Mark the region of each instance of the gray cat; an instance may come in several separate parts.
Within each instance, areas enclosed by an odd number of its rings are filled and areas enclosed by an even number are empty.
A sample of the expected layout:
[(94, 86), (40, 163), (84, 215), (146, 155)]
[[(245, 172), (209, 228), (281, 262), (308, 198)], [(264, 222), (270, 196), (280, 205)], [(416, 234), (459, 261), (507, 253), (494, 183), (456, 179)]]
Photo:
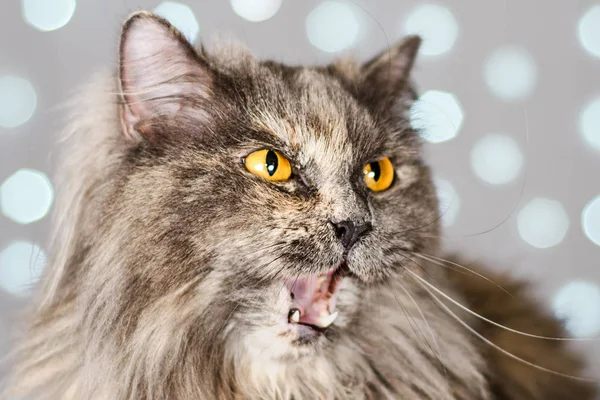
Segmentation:
[(421, 40), (411, 36), (363, 65), (345, 61), (322, 67), (292, 67), (269, 61), (259, 61), (244, 49), (221, 45), (210, 52), (194, 49), (167, 21), (148, 13), (136, 13), (125, 22), (121, 38), (119, 74), (100, 75), (73, 102), (73, 118), (64, 141), (61, 195), (54, 234), (53, 255), (43, 277), (29, 325), (15, 356), (17, 363), (9, 394), (39, 399), (141, 399), (145, 400), (180, 399), (520, 399), (592, 399), (594, 386), (580, 378), (582, 362), (553, 338), (564, 336), (561, 327), (523, 294), (524, 287), (499, 276), (488, 279), (452, 260), (439, 258), (440, 235), (438, 205), (429, 170), (422, 159), (419, 136), (409, 126), (406, 115), (415, 97), (409, 77)]

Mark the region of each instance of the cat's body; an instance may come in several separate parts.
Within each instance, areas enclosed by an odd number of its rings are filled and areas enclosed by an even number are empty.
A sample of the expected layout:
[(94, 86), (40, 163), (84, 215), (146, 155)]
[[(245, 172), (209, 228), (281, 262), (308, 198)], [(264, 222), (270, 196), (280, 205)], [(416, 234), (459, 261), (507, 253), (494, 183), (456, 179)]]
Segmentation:
[[(167, 23), (148, 14), (137, 14), (126, 23), (122, 40), (120, 75), (100, 75), (75, 102), (75, 111), (63, 152), (62, 187), (51, 261), (45, 273), (29, 330), (20, 345), (12, 392), (42, 399), (317, 399), (592, 399), (592, 385), (535, 368), (502, 353), (481, 341), (458, 322), (458, 318), (513, 355), (555, 372), (578, 376), (583, 365), (557, 341), (528, 337), (485, 323), (451, 305), (425, 281), (480, 314), (510, 328), (537, 335), (555, 337), (564, 335), (556, 322), (547, 317), (513, 285), (495, 277), (514, 297), (479, 277), (448, 270), (451, 264), (435, 262), (439, 241), (437, 202), (427, 167), (422, 163), (417, 136), (406, 123), (406, 112), (414, 96), (407, 80), (419, 43), (412, 37), (364, 66), (342, 63), (323, 68), (293, 68), (270, 62), (259, 62), (246, 52), (222, 50), (220, 54), (196, 53)], [(266, 182), (243, 168), (252, 151), (272, 148), (289, 158), (295, 173), (284, 182)], [(305, 323), (309, 310), (294, 320), (291, 311), (316, 299), (296, 288), (297, 281), (308, 286), (315, 275), (337, 282), (327, 289), (328, 314), (309, 327)], [(384, 192), (370, 192), (363, 184), (362, 167), (386, 157), (393, 161), (395, 180)], [(359, 238), (354, 226), (367, 226)]]

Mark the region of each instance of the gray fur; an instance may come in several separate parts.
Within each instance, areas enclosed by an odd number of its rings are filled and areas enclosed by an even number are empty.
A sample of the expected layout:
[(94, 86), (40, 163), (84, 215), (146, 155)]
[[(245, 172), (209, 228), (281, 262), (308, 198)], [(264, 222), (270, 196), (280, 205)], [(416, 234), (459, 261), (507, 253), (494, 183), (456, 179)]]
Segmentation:
[[(362, 67), (345, 61), (328, 67), (291, 67), (257, 60), (245, 50), (215, 52), (195, 51), (167, 23), (148, 14), (136, 14), (125, 26), (122, 47), (121, 81), (113, 74), (99, 75), (73, 103), (72, 121), (65, 137), (52, 258), (44, 274), (30, 326), (17, 354), (19, 362), (9, 393), (53, 399), (357, 399), (490, 399), (485, 362), (471, 339), (406, 273), (406, 269), (436, 279), (437, 286), (451, 293), (438, 270), (409, 261), (410, 251), (438, 252), (437, 202), (429, 171), (421, 159), (419, 139), (403, 117), (414, 96), (407, 79), (419, 43), (410, 38)], [(348, 253), (348, 265), (354, 277), (345, 279), (338, 298), (339, 319), (315, 344), (302, 345), (286, 325), (290, 299), (282, 289), (286, 278), (329, 270), (345, 254), (327, 220), (350, 218), (370, 220), (375, 228)], [(246, 172), (240, 159), (251, 151), (265, 147), (277, 149), (291, 160), (299, 177), (285, 183), (269, 183)], [(392, 158), (399, 180), (386, 192), (371, 194), (363, 185), (360, 171), (365, 164), (385, 156)], [(130, 60), (126, 53), (129, 30), (146, 28), (160, 39), (162, 51)]]

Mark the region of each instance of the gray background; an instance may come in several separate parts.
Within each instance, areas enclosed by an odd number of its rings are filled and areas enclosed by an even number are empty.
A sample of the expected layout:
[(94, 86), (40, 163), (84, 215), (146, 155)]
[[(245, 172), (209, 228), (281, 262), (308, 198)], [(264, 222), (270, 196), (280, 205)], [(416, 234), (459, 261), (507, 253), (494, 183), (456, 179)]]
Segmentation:
[[(579, 131), (579, 117), (585, 104), (600, 95), (600, 59), (585, 51), (578, 39), (577, 30), (580, 17), (599, 1), (512, 0), (508, 1), (439, 0), (434, 3), (449, 8), (458, 24), (458, 37), (450, 52), (437, 57), (420, 57), (414, 72), (420, 91), (441, 90), (453, 93), (459, 100), (464, 111), (464, 121), (457, 137), (447, 142), (427, 145), (427, 156), (438, 176), (453, 183), (460, 205), (456, 220), (445, 231), (448, 248), (461, 250), (470, 258), (488, 261), (492, 267), (532, 281), (532, 293), (551, 309), (555, 296), (565, 284), (578, 279), (600, 285), (600, 248), (584, 234), (581, 224), (582, 208), (594, 197), (600, 195), (600, 152), (587, 145)], [(31, 120), (15, 129), (0, 128), (0, 183), (21, 168), (31, 168), (51, 175), (56, 135), (61, 126), (63, 114), (58, 105), (96, 70), (115, 66), (117, 41), (121, 22), (131, 11), (154, 8), (161, 2), (136, 0), (80, 1), (70, 22), (62, 28), (51, 32), (41, 32), (24, 22), (20, 0), (2, 0), (0, 7), (0, 73), (18, 74), (31, 81), (37, 93), (38, 106)], [(307, 39), (306, 18), (320, 1), (285, 0), (276, 15), (263, 22), (249, 22), (234, 13), (229, 1), (181, 0), (192, 8), (200, 27), (200, 42), (216, 33), (232, 34), (254, 50), (257, 55), (291, 63), (323, 63), (331, 60), (339, 54), (320, 51)], [(401, 36), (405, 19), (421, 2), (412, 0), (364, 1), (346, 3), (357, 12), (360, 28), (358, 39), (348, 51), (363, 59), (376, 53)], [(528, 52), (536, 65), (536, 85), (528, 97), (511, 101), (503, 100), (490, 91), (484, 80), (483, 68), (492, 51), (504, 45), (519, 45)], [(483, 182), (474, 173), (470, 163), (471, 152), (478, 139), (492, 132), (505, 133), (513, 138), (523, 152), (524, 166), (514, 181), (504, 185), (491, 185)], [(571, 223), (565, 237), (558, 245), (545, 249), (534, 248), (519, 236), (517, 215), (530, 200), (538, 196), (550, 198), (562, 204)], [(0, 251), (15, 240), (25, 240), (42, 245), (47, 243), (50, 217), (28, 224), (19, 224), (0, 214)], [(10, 350), (9, 333), (27, 301), (27, 296), (16, 296), (0, 289), (0, 355)], [(576, 344), (590, 355), (591, 369), (587, 376), (600, 378), (600, 340)], [(583, 306), (591, 318), (599, 313), (600, 303), (582, 304), (580, 299), (571, 307), (576, 315)]]

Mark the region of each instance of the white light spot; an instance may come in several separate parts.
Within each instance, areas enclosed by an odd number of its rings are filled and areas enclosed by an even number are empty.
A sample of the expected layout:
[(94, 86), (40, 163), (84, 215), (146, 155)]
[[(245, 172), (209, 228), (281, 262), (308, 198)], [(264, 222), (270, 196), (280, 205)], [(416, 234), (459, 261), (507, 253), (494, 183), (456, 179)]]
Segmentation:
[(580, 130), (585, 140), (596, 150), (600, 151), (600, 98), (597, 98), (587, 105), (582, 112), (580, 118)]
[(404, 34), (419, 34), (423, 39), (423, 43), (420, 50), (421, 54), (428, 56), (437, 56), (449, 52), (456, 42), (458, 35), (458, 25), (452, 13), (446, 8), (438, 5), (430, 4), (426, 4), (417, 7), (411, 12), (405, 22), (404, 29)]
[(572, 281), (561, 288), (554, 297), (553, 306), (556, 317), (565, 322), (565, 327), (573, 337), (589, 338), (596, 336), (600, 331), (600, 287), (590, 282), (582, 281)]
[(190, 43), (194, 43), (198, 37), (199, 29), (199, 25), (192, 10), (186, 5), (180, 3), (169, 1), (164, 1), (155, 8), (154, 12), (167, 20), (183, 34)]
[(475, 145), (471, 153), (471, 166), (476, 175), (482, 180), (488, 183), (497, 185), (509, 183), (517, 177), (523, 164), (523, 157), (518, 145), (511, 137), (498, 134), (489, 134), (478, 141)]
[(34, 89), (28, 80), (14, 76), (2, 76), (0, 79), (0, 126), (7, 128), (12, 128), (23, 124), (31, 118), (35, 111), (37, 103), (37, 97)]
[(44, 32), (56, 30), (66, 25), (71, 19), (75, 11), (76, 5), (76, 0), (22, 0), (22, 11), (24, 19), (31, 25), (37, 29)]
[(569, 228), (569, 219), (562, 205), (557, 201), (541, 198), (536, 198), (526, 205), (520, 212), (518, 216), (518, 227), (519, 233), (522, 239), (531, 245), (537, 248), (547, 248), (552, 247), (560, 243), (564, 238)]
[(281, 6), (283, 0), (231, 0), (231, 5), (235, 13), (246, 20), (253, 22), (257, 22), (264, 21), (273, 17), (277, 13)]
[(35, 244), (22, 241), (18, 241), (11, 244), (0, 253), (0, 287), (6, 291), (12, 294), (21, 296), (29, 294), (32, 286), (36, 284), (46, 263), (46, 256), (43, 250)]
[(583, 47), (591, 54), (597, 57), (600, 57), (600, 4), (594, 6), (587, 12), (583, 16), (579, 21), (578, 32), (579, 39)]
[(0, 208), (7, 217), (20, 224), (28, 224), (40, 220), (48, 213), (53, 201), (53, 191), (51, 183), (47, 177), (43, 173), (33, 170), (25, 169), (21, 169), (7, 179), (0, 187)]
[(335, 1), (324, 1), (316, 7), (313, 10), (307, 17), (306, 22), (306, 31), (310, 43), (319, 49), (325, 52), (337, 52), (348, 48), (353, 45), (357, 39), (359, 31), (359, 21), (354, 11), (349, 5)]
[(458, 194), (451, 183), (445, 179), (435, 178), (434, 181), (439, 202), (439, 210), (441, 217), (442, 226), (447, 227), (454, 223), (460, 209), (460, 200)]
[(460, 104), (455, 96), (446, 92), (432, 90), (425, 93), (413, 104), (410, 114), (410, 118), (413, 129), (417, 130), (423, 134), (424, 139), (432, 143), (438, 143), (446, 141), (456, 137), (462, 125), (464, 115)]
[(585, 207), (582, 213), (582, 224), (584, 232), (589, 239), (596, 244), (600, 246), (600, 195), (599, 195), (588, 203)]
[(535, 63), (533, 59), (527, 51), (519, 47), (507, 46), (497, 50), (490, 56), (485, 64), (484, 71), (484, 76), (486, 83), (493, 94), (503, 100), (510, 101), (525, 98), (532, 93), (537, 83), (537, 71)]

